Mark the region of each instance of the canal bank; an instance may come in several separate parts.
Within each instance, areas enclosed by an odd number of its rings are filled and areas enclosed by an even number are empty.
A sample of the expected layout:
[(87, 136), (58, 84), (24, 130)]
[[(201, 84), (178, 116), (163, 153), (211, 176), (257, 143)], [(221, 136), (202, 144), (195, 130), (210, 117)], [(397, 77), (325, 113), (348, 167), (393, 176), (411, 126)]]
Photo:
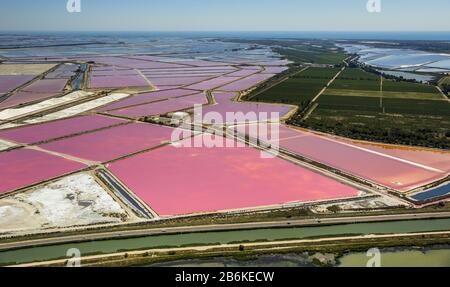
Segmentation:
[[(434, 246), (422, 248), (423, 247), (409, 248), (389, 248), (380, 250), (380, 263), (381, 267), (450, 267), (450, 245), (444, 246)], [(369, 258), (365, 252), (352, 252), (339, 258), (339, 267), (365, 267)]]
[[(339, 254), (325, 254), (302, 252), (304, 253), (267, 254), (256, 256), (247, 260), (225, 257), (221, 257), (201, 260), (197, 259), (193, 259), (183, 260), (147, 265), (149, 267), (179, 267), (183, 268), (188, 267), (312, 267), (317, 266), (317, 258), (322, 257), (334, 262), (333, 266), (344, 267), (366, 267), (368, 260), (372, 258), (365, 252), (354, 252), (345, 254), (339, 257)], [(436, 245), (438, 246), (407, 248), (401, 247), (391, 248), (381, 249), (381, 267), (450, 267), (450, 245)]]
[(213, 232), (149, 236), (137, 238), (97, 241), (26, 248), (0, 252), (0, 265), (7, 265), (66, 258), (67, 250), (74, 248), (79, 249), (82, 256), (150, 249), (173, 248), (191, 246), (200, 246), (255, 242), (273, 242), (287, 240), (308, 239), (356, 235), (412, 233), (443, 231), (450, 231), (450, 219), (445, 219), (404, 221), (370, 223), (361, 223), (311, 227), (287, 228)]

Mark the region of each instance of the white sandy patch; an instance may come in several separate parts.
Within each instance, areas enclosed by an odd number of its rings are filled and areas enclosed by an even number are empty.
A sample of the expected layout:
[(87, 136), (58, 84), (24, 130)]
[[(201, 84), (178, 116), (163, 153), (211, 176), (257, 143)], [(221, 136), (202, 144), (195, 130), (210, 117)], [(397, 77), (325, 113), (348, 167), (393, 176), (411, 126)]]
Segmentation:
[(0, 151), (2, 151), (10, 148), (16, 146), (16, 145), (17, 144), (13, 143), (3, 140), (0, 139)]
[(28, 230), (32, 231), (47, 228), (56, 228), (88, 225), (106, 223), (119, 223), (127, 221), (129, 217), (127, 213), (95, 180), (91, 175), (83, 173), (67, 177), (38, 189), (31, 191), (7, 197), (0, 200), (0, 234), (10, 232)]
[(323, 213), (333, 213), (328, 209), (333, 206), (338, 206), (341, 212), (345, 213), (346, 212), (350, 212), (362, 210), (369, 211), (376, 211), (382, 209), (401, 206), (406, 206), (402, 202), (394, 199), (390, 197), (382, 196), (372, 198), (368, 198), (356, 200), (350, 200), (332, 204), (323, 204), (310, 207), (311, 211), (318, 214)]
[(82, 113), (105, 105), (118, 100), (125, 98), (129, 96), (129, 94), (120, 93), (116, 93), (97, 99), (81, 104), (56, 112), (24, 121), (20, 123), (10, 123), (4, 124), (0, 126), (0, 130), (3, 129), (12, 128), (32, 124), (42, 123), (55, 120), (62, 119), (70, 117), (75, 116)]
[(0, 75), (39, 75), (56, 66), (56, 64), (1, 64), (0, 67)]
[(107, 96), (88, 102), (75, 106), (53, 113), (40, 117), (31, 119), (24, 122), (30, 124), (38, 123), (65, 118), (77, 115), (84, 112), (97, 108), (112, 102), (125, 98), (129, 96), (129, 94), (115, 93), (117, 94), (111, 94)]
[(56, 98), (52, 98), (39, 103), (27, 106), (21, 108), (9, 109), (4, 110), (0, 112), (0, 120), (8, 120), (29, 114), (34, 113), (56, 107), (63, 104), (67, 104), (74, 101), (82, 99), (89, 96), (94, 93), (90, 93), (82, 91), (76, 91), (64, 96)]

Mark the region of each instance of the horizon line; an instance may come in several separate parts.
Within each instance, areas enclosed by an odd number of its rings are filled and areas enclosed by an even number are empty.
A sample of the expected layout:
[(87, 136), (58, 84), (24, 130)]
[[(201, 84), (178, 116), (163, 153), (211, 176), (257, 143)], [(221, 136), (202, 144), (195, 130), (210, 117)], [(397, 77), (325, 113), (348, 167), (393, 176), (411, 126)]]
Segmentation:
[(1, 33), (6, 32), (137, 32), (160, 33), (241, 33), (268, 33), (266, 32), (275, 33), (450, 33), (450, 30), (41, 30), (19, 29), (17, 30), (0, 30)]

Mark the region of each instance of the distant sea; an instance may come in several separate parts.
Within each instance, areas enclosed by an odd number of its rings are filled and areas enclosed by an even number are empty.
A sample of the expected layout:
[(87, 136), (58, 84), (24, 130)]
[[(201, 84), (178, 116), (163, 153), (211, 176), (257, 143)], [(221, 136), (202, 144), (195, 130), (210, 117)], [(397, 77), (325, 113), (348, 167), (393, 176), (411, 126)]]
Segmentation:
[(105, 35), (128, 36), (132, 37), (141, 36), (156, 38), (161, 37), (201, 38), (210, 37), (224, 37), (241, 38), (262, 39), (266, 38), (291, 39), (331, 39), (336, 40), (340, 39), (345, 40), (401, 40), (450, 41), (450, 31), (436, 32), (331, 32), (320, 31), (322, 32), (308, 31), (297, 32), (289, 31), (241, 31), (237, 32), (233, 31), (189, 32), (142, 32), (144, 31), (114, 32), (110, 31), (106, 32), (97, 31), (81, 32), (48, 32), (44, 31), (40, 32), (12, 31), (4, 32), (0, 31), (0, 34), (31, 35), (56, 35), (60, 36), (65, 35), (90, 36), (98, 35), (107, 36)]

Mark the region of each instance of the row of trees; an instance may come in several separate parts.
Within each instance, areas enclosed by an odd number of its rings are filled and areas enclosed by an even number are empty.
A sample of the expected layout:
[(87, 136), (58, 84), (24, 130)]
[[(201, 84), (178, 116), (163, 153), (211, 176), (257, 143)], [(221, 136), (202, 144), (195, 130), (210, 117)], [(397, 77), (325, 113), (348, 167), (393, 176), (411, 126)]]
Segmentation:
[(306, 122), (301, 120), (301, 116), (295, 116), (289, 120), (289, 124), (319, 131), (338, 135), (354, 139), (396, 144), (420, 146), (443, 149), (450, 149), (450, 131), (444, 132), (438, 129), (425, 128), (417, 129), (410, 129), (407, 127), (398, 127), (394, 126), (388, 127), (378, 127), (374, 125), (365, 125), (355, 126), (340, 122), (329, 120), (322, 118), (319, 120), (310, 119)]
[[(407, 79), (401, 76), (397, 76), (381, 72), (372, 67), (358, 62), (353, 61), (349, 63), (349, 67), (354, 68), (360, 68), (365, 71), (376, 75), (381, 76), (386, 79), (394, 81), (400, 81), (414, 83), (423, 83), (414, 79)], [(430, 84), (432, 84), (432, 81), (430, 81)]]

